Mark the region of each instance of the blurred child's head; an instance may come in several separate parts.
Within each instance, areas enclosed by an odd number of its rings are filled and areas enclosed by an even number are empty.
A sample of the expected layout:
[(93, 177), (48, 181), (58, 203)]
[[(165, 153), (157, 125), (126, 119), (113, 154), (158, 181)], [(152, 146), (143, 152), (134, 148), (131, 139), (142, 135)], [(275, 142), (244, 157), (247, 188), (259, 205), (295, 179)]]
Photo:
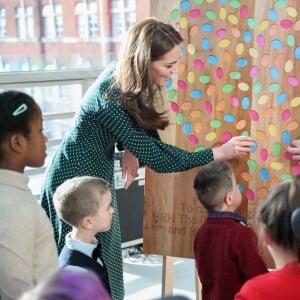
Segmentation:
[(91, 229), (96, 232), (100, 232), (109, 230), (111, 226), (114, 209), (111, 205), (111, 185), (103, 179), (90, 176), (81, 176), (80, 177), (76, 177), (67, 180), (56, 189), (53, 199), (55, 207), (60, 218), (69, 224), (75, 227), (82, 226), (87, 229)]
[(231, 166), (228, 162), (221, 160), (217, 160), (211, 162), (206, 165), (199, 171), (194, 180), (194, 188), (198, 198), (201, 204), (209, 211), (235, 211), (239, 206), (241, 202), (241, 194), (237, 186), (235, 177)]
[(300, 208), (300, 174), (291, 181), (284, 182), (277, 185), (273, 186), (260, 206), (257, 212), (257, 219), (261, 228), (261, 233), (264, 231), (269, 238), (279, 246), (284, 249), (293, 253), (298, 259), (300, 262), (300, 240), (293, 231), (291, 223), (293, 212), (298, 208)]
[(44, 162), (46, 154), (46, 145), (47, 139), (41, 130), (43, 130), (42, 115), (39, 107), (32, 97), (23, 92), (10, 90), (0, 93), (0, 157), (1, 165), (8, 160), (13, 160), (21, 166), (19, 166), (20, 172), (26, 166), (37, 167), (41, 166)]
[(48, 278), (47, 278), (33, 289), (25, 293), (19, 300), (58, 300), (62, 299), (69, 300), (111, 300), (111, 298), (101, 283), (97, 276), (93, 273), (89, 271), (85, 270), (74, 270), (62, 269), (56, 273)]

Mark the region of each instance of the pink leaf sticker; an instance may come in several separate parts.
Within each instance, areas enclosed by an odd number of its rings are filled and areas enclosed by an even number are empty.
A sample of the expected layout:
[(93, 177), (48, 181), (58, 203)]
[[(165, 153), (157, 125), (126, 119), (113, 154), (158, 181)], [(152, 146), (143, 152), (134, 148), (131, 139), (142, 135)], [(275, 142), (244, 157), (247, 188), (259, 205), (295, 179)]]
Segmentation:
[(288, 120), (289, 119), (291, 115), (291, 110), (289, 109), (284, 110), (281, 114), (281, 120), (284, 121)]
[(250, 72), (250, 76), (251, 78), (255, 78), (257, 75), (259, 70), (257, 66), (256, 67), (255, 65), (251, 67)]
[(199, 17), (200, 15), (201, 14), (199, 9), (191, 9), (189, 13), (190, 17), (195, 18)]
[(298, 79), (297, 78), (293, 76), (289, 76), (288, 78), (288, 82), (291, 86), (295, 87), (293, 86), (298, 86), (299, 84)]
[(238, 107), (239, 105), (239, 101), (237, 97), (233, 96), (231, 98), (231, 105), (234, 107)]
[(240, 17), (242, 18), (246, 18), (248, 15), (248, 7), (245, 5), (241, 7), (240, 12)]
[(253, 201), (255, 197), (254, 194), (253, 190), (249, 189), (246, 191), (246, 196), (249, 201)]
[(216, 35), (218, 39), (220, 39), (224, 38), (227, 34), (227, 33), (226, 29), (220, 29), (216, 31)]
[(205, 101), (204, 106), (206, 112), (211, 113), (212, 111), (212, 106), (211, 102), (207, 101)]
[(280, 21), (280, 24), (282, 28), (287, 29), (291, 28), (293, 24), (290, 20), (284, 19)]
[(268, 150), (266, 149), (261, 149), (260, 152), (260, 157), (262, 161), (266, 161), (268, 158)]
[(179, 111), (179, 107), (177, 103), (172, 101), (170, 104), (171, 110), (176, 113)]
[(292, 173), (295, 177), (296, 176), (300, 174), (300, 165), (299, 164), (295, 164), (292, 168)]
[(201, 60), (194, 60), (193, 64), (195, 65), (193, 66), (199, 69), (203, 69), (204, 65), (204, 62)]
[(260, 120), (259, 119), (259, 114), (254, 110), (250, 110), (249, 115), (251, 119), (251, 120), (256, 121)]
[(219, 78), (219, 80), (223, 78), (223, 71), (221, 67), (217, 67), (216, 70), (216, 76), (218, 80)]
[(198, 139), (195, 135), (189, 135), (188, 138), (189, 142), (193, 144), (198, 144), (199, 140)]
[(258, 35), (257, 38), (257, 43), (259, 47), (264, 47), (265, 43), (265, 39), (263, 35)]
[(227, 132), (223, 134), (221, 138), (222, 143), (226, 143), (228, 141), (232, 138), (232, 134), (229, 132)]
[(184, 90), (188, 87), (187, 86), (186, 82), (185, 82), (182, 80), (178, 80), (177, 85), (179, 89)]

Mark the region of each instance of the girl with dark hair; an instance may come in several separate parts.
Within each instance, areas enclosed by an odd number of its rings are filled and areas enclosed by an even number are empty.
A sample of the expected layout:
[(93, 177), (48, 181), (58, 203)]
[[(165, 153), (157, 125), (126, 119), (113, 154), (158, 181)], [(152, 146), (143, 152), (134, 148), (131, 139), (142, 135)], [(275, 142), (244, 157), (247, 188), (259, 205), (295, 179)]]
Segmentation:
[[(253, 142), (250, 137), (236, 137), (220, 147), (192, 153), (161, 141), (157, 129), (164, 130), (169, 124), (166, 112), (164, 108), (161, 90), (176, 71), (180, 53), (180, 45), (183, 41), (180, 35), (171, 25), (160, 22), (152, 17), (138, 23), (129, 30), (121, 48), (118, 61), (110, 64), (92, 85), (85, 95), (80, 109), (75, 118), (75, 125), (60, 146), (47, 172), (42, 194), (41, 203), (51, 220), (55, 230), (55, 237), (60, 251), (65, 243), (65, 235), (71, 230), (70, 226), (60, 220), (56, 214), (53, 204), (53, 194), (57, 186), (69, 178), (86, 175), (100, 177), (114, 185), (114, 154), (115, 144), (123, 145), (125, 150), (122, 162), (123, 176), (127, 175), (126, 189), (134, 179), (138, 168), (138, 160), (143, 164), (158, 172), (177, 172), (187, 170), (205, 164), (214, 159), (229, 159), (242, 153), (249, 152)], [(110, 231), (99, 234), (98, 238), (102, 245), (102, 255), (108, 271), (110, 286), (113, 299), (118, 300), (124, 297), (120, 230), (118, 211), (114, 188), (112, 194), (112, 205), (115, 210), (112, 227)]]
[(267, 299), (278, 300), (287, 299), (292, 300), (296, 300), (300, 299), (300, 291), (299, 287), (300, 279), (300, 217), (299, 213), (300, 207), (300, 174), (291, 181), (279, 184), (273, 187), (260, 207), (257, 216), (260, 227), (260, 239), (265, 244), (273, 259), (277, 270), (256, 277), (246, 282), (241, 289), (239, 293), (235, 296), (235, 300), (263, 300)]
[(28, 186), (29, 179), (24, 173), (25, 166), (38, 167), (43, 165), (45, 159), (47, 138), (43, 133), (41, 110), (32, 98), (27, 94), (16, 91), (5, 91), (0, 94), (0, 220), (0, 296), (1, 300), (17, 299), (22, 293), (35, 285), (46, 276), (58, 268), (57, 250), (54, 239), (52, 226), (44, 211), (34, 198)]

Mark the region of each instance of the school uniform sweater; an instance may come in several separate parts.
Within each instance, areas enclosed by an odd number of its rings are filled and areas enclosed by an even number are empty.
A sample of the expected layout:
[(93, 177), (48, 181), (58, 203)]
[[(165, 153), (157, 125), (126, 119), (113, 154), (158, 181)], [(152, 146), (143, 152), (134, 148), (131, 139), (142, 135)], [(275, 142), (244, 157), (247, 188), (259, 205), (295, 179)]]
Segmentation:
[(234, 299), (237, 300), (264, 300), (268, 299), (277, 300), (281, 300), (285, 299), (290, 300), (300, 300), (300, 262), (298, 261), (286, 265), (282, 268), (276, 271), (269, 272), (268, 274), (264, 274), (253, 278), (245, 283), (237, 294)]
[(24, 292), (33, 287), (49, 275), (58, 269), (58, 262), (57, 251), (54, 238), (52, 226), (47, 216), (34, 197), (28, 186), (29, 178), (22, 173), (4, 169), (0, 169), (0, 296), (1, 300), (7, 300), (18, 299)]
[(244, 223), (242, 217), (235, 213), (210, 212), (208, 217), (198, 231), (194, 241), (194, 250), (196, 265), (199, 276), (202, 286), (202, 298), (206, 300), (232, 300), (245, 281), (257, 275), (267, 272), (267, 268), (263, 260), (258, 251), (257, 244), (257, 239), (253, 230)]
[[(59, 266), (60, 268), (64, 268), (73, 267), (71, 266), (79, 267), (83, 269), (89, 270), (96, 274), (102, 284), (110, 294), (110, 289), (108, 279), (107, 271), (105, 265), (101, 265), (95, 260), (89, 256), (77, 250), (71, 249), (66, 246), (65, 245), (61, 252), (59, 258)], [(68, 268), (71, 269), (73, 268)]]

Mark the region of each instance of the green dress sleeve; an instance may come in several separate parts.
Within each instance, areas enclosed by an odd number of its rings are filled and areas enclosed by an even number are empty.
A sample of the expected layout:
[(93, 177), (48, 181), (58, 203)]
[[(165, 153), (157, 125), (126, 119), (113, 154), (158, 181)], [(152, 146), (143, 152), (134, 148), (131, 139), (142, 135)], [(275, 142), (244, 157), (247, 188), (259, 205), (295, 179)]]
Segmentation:
[(103, 126), (120, 142), (139, 159), (139, 161), (157, 172), (163, 173), (183, 171), (202, 165), (206, 164), (214, 159), (212, 150), (209, 149), (197, 152), (189, 152), (175, 146), (165, 143), (160, 140), (158, 133), (154, 130), (148, 130), (140, 129), (133, 118), (125, 110), (118, 101), (112, 100), (107, 100), (103, 106), (103, 108), (98, 116), (98, 121), (102, 127)]

